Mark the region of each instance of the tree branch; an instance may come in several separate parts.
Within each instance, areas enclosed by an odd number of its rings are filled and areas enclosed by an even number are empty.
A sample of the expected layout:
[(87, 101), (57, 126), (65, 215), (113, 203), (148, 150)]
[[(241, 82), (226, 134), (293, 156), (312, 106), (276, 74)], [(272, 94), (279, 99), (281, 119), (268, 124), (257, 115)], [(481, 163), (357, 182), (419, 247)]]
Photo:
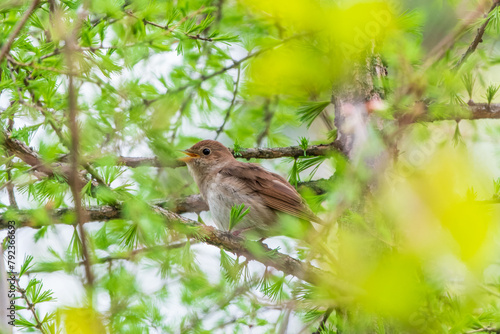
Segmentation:
[(268, 136), (271, 125), (272, 119), (275, 113), (270, 110), (270, 106), (271, 102), (270, 99), (266, 99), (264, 103), (263, 110), (264, 115), (263, 119), (265, 126), (264, 128), (256, 138), (256, 142), (257, 146), (260, 146), (263, 140), (266, 136)]
[[(296, 259), (272, 249), (261, 242), (251, 241), (235, 236), (230, 233), (222, 231), (210, 226), (205, 225), (181, 216), (173, 212), (157, 206), (152, 206), (151, 209), (164, 218), (167, 226), (184, 234), (189, 238), (192, 238), (217, 247), (221, 247), (228, 251), (240, 256), (244, 256), (249, 260), (255, 260), (267, 266), (272, 267), (283, 272), (288, 275), (292, 275), (302, 280), (309, 282), (313, 284), (326, 275), (327, 273), (307, 263), (304, 263)], [(120, 208), (107, 206), (96, 209), (89, 208), (85, 211), (89, 218), (86, 222), (93, 220), (101, 220), (101, 218), (118, 218), (120, 215)], [(32, 226), (31, 221), (26, 217), (21, 217), (16, 222), (22, 226)], [(59, 217), (71, 211), (70, 209), (63, 209), (56, 211)], [(7, 224), (5, 219), (0, 215), (0, 228)], [(54, 219), (48, 224), (58, 224), (63, 223), (59, 220)], [(329, 282), (333, 279), (329, 277)], [(338, 286), (342, 289), (342, 284)], [(337, 285), (334, 281), (333, 285)]]
[[(500, 119), (500, 104), (475, 103), (472, 101), (468, 101), (468, 106), (463, 108), (464, 112), (454, 114), (439, 116), (435, 117), (427, 113), (428, 106), (424, 106), (422, 110), (425, 111), (421, 114), (414, 114), (408, 113), (397, 117), (398, 122), (401, 124), (408, 124), (418, 122), (433, 122), (447, 120), (456, 120), (454, 121), (467, 120), (492, 119)], [(455, 108), (458, 106), (450, 106), (450, 108)]]
[(312, 334), (320, 334), (324, 332), (326, 328), (326, 323), (329, 317), (333, 311), (333, 307), (329, 307), (325, 312), (321, 321), (318, 327), (317, 331), (316, 331)]
[[(22, 105), (28, 106), (41, 112), (44, 117), (58, 137), (61, 142), (67, 149), (71, 151), (71, 144), (66, 138), (63, 134), (62, 128), (57, 125), (61, 123), (61, 121), (55, 119), (49, 109), (44, 109), (42, 103), (38, 100), (36, 98), (35, 94), (31, 88), (28, 80), (25, 76), (24, 81), (25, 85), (30, 93), (34, 104), (32, 105), (28, 103), (23, 99), (20, 89), (18, 89), (19, 101)], [(89, 163), (85, 163), (84, 166), (85, 168), (99, 184), (106, 186), (105, 182), (102, 179)], [(84, 184), (87, 182), (83, 177), (80, 183)], [(74, 77), (70, 70), (69, 77), (72, 78)], [(14, 75), (11, 73), (14, 82), (16, 81)], [(13, 61), (12, 57), (9, 57), (9, 62)], [(75, 45), (74, 51), (79, 48)]]
[[(240, 149), (236, 155), (231, 147), (230, 150), (236, 158), (247, 159), (273, 159), (287, 157), (297, 158), (303, 156), (321, 156), (330, 154), (335, 152), (339, 153), (342, 146), (339, 139), (329, 144), (312, 145), (308, 147), (306, 151), (298, 146), (267, 148), (248, 148)], [(428, 115), (410, 115), (406, 114), (398, 117), (397, 118), (400, 123), (429, 122), (448, 120), (467, 120), (490, 119), (500, 119), (500, 104), (490, 104), (469, 102), (468, 108), (471, 113), (451, 116), (446, 116), (434, 118)], [(176, 168), (185, 166), (183, 162), (175, 161), (164, 162), (155, 157), (124, 157), (122, 156), (118, 158), (117, 164), (133, 168), (141, 166), (164, 167)]]
[(273, 159), (285, 157), (292, 157), (297, 158), (303, 156), (320, 156), (327, 155), (333, 152), (337, 152), (340, 144), (336, 141), (329, 144), (325, 144), (315, 145), (309, 146), (305, 152), (303, 149), (297, 146), (284, 147), (270, 148), (249, 148), (244, 150), (240, 150), (236, 155), (232, 148), (231, 151), (235, 157), (239, 158), (250, 159), (254, 158), (259, 159)]
[(481, 333), (483, 332), (490, 333), (500, 333), (500, 328), (488, 327), (483, 327), (485, 328), (481, 328), (473, 330), (468, 331), (463, 334)]
[[(185, 218), (174, 213), (159, 207), (154, 207), (155, 211), (166, 219), (166, 224), (177, 229), (184, 230), (186, 235), (202, 241), (208, 244), (223, 248), (239, 256), (244, 256), (249, 260), (254, 260), (283, 272), (288, 275), (292, 275), (300, 279), (313, 284), (317, 282), (320, 277), (326, 274), (319, 269), (309, 264), (300, 262), (300, 261), (287, 255), (277, 252), (261, 242), (250, 241), (233, 235), (210, 226), (204, 225), (189, 219)], [(186, 226), (191, 228), (186, 230)], [(251, 249), (255, 251), (249, 251)]]
[[(239, 67), (242, 63), (267, 51), (273, 50), (275, 48), (303, 35), (295, 35), (287, 39), (283, 40), (279, 43), (273, 46), (261, 49), (251, 53), (239, 60), (233, 62), (232, 64), (210, 74), (206, 75), (202, 75), (198, 78), (189, 83), (179, 87), (175, 89), (170, 90), (165, 94), (174, 94), (179, 93), (183, 91), (192, 86), (197, 87), (206, 81), (214, 77), (222, 74), (232, 69)], [(144, 103), (148, 106), (157, 101), (159, 98), (149, 100), (145, 100)]]
[(488, 105), (487, 103), (475, 103), (471, 101), (468, 103), (471, 114), (469, 118), (461, 118), (464, 119), (468, 119), (472, 120), (481, 119), (500, 119), (500, 104), (492, 104)]
[(19, 140), (11, 137), (11, 133), (6, 131), (0, 133), (0, 136), (2, 141), (7, 150), (38, 171), (48, 176), (53, 176), (55, 172), (59, 171), (63, 174), (67, 174), (68, 170), (66, 165), (62, 163), (53, 164), (49, 166), (44, 162), (42, 160), (39, 154)]
[(42, 334), (46, 334), (47, 333), (43, 327), (43, 324), (44, 320), (40, 320), (40, 319), (35, 309), (35, 306), (32, 300), (31, 301), (27, 295), (27, 294), (25, 289), (21, 288), (19, 278), (17, 278), (16, 280), (15, 278), (16, 287), (17, 291), (20, 293), (22, 299), (26, 302), (26, 306), (27, 308), (32, 314), (36, 323), (34, 327), (38, 329)]
[[(335, 152), (339, 153), (340, 146), (339, 142), (335, 141), (329, 144), (310, 145), (305, 152), (301, 147), (297, 146), (284, 147), (266, 148), (253, 148), (239, 149), (236, 154), (232, 148), (229, 148), (232, 153), (236, 158), (249, 159), (273, 159), (287, 157), (292, 157), (296, 158), (306, 156), (322, 156), (331, 154)], [(118, 164), (130, 167), (148, 166), (159, 167), (168, 167), (175, 168), (185, 166), (185, 164), (177, 161), (165, 163), (154, 157), (118, 157)]]
[(170, 143), (173, 143), (177, 135), (177, 131), (178, 131), (182, 124), (182, 119), (186, 110), (194, 96), (195, 92), (193, 89), (184, 100), (181, 105), (179, 109), (177, 119), (172, 130), (171, 138), (170, 139)]
[[(31, 75), (33, 71), (31, 71), (30, 74), (24, 77), (23, 81), (26, 88), (29, 92), (31, 96), (31, 99), (34, 104), (30, 104), (24, 100), (21, 90), (18, 86), (17, 90), (18, 92), (19, 103), (30, 108), (40, 111), (46, 120), (64, 145), (69, 148), (69, 144), (65, 137), (63, 136), (62, 131), (56, 124), (62, 121), (55, 120), (52, 114), (49, 109), (44, 109), (40, 101), (36, 99), (36, 96), (32, 88), (28, 79)], [(8, 57), (9, 62), (15, 66), (17, 66), (17, 71), (18, 75), (20, 74), (19, 65), (14, 61), (12, 57)], [(13, 82), (17, 81), (13, 73), (14, 69), (10, 66), (9, 67), (11, 70), (11, 75)]]
[(18, 35), (26, 23), (33, 11), (36, 9), (40, 2), (40, 0), (34, 0), (24, 14), (21, 19), (14, 28), (8, 39), (3, 45), (0, 51), (0, 63), (1, 63), (10, 50), (11, 47), (14, 40)]
[[(5, 184), (7, 191), (8, 194), (10, 207), (14, 208), (15, 210), (19, 209), (16, 199), (14, 191), (14, 185), (12, 181), (12, 160), (11, 158), (12, 156), (10, 152), (7, 152), (6, 159), (7, 157), (7, 164), (6, 162), (7, 172), (7, 181)], [(12, 119), (8, 120), (12, 122)], [(8, 129), (11, 129), (10, 125)]]
[[(74, 74), (76, 71), (73, 54), (77, 48), (77, 35), (79, 32), (85, 16), (82, 11), (79, 16), (74, 28), (67, 36), (65, 49), (67, 62), (70, 74), (68, 80), (68, 102), (69, 112), (68, 116), (69, 128), (71, 135), (70, 157), (71, 163), (70, 162), (69, 182), (75, 207), (75, 218), (78, 228), (80, 236), (84, 261), (85, 275), (87, 279), (87, 285), (92, 287), (94, 283), (94, 274), (93, 276), (89, 247), (86, 232), (83, 225), (86, 221), (86, 213), (82, 205), (81, 190), (85, 184), (81, 184), (79, 176), (80, 158), (80, 142), (79, 127), (77, 121), (78, 110), (77, 95), (74, 85)], [(83, 10), (86, 11), (85, 4)]]
[(223, 130), (226, 124), (229, 119), (230, 115), (235, 104), (235, 102), (238, 92), (239, 83), (240, 81), (241, 67), (237, 67), (237, 77), (235, 81), (234, 80), (234, 85), (233, 96), (229, 106), (226, 111), (225, 116), (223, 122), (219, 128), (216, 132), (216, 135), (214, 139), (215, 139), (216, 141), (220, 134)]
[(238, 67), (244, 62), (268, 50), (273, 49), (269, 48), (267, 49), (262, 49), (249, 54), (245, 57), (237, 61), (233, 61), (233, 64), (232, 64), (210, 74), (206, 75), (202, 75), (196, 80), (195, 84), (191, 83), (185, 85), (175, 89), (168, 92), (167, 93), (173, 94), (178, 93), (183, 91), (191, 86), (198, 87), (201, 83), (226, 72), (234, 68)]
[[(165, 251), (185, 247), (188, 241), (183, 241), (181, 242), (177, 242), (165, 245), (161, 245), (148, 247), (139, 248), (125, 253), (112, 255), (105, 257), (96, 259), (95, 262), (98, 263), (105, 263), (114, 261), (119, 260), (132, 260), (141, 255), (147, 253), (152, 252)], [(80, 264), (81, 265), (85, 264), (82, 261)], [(191, 242), (192, 244), (197, 242)]]
[[(454, 67), (454, 69), (458, 69), (475, 50), (482, 41), (482, 38), (489, 23), (491, 19), (489, 16), (484, 23), (480, 26), (475, 37), (470, 45), (466, 51), (459, 60)], [(500, 0), (495, 0), (493, 4), (486, 15), (486, 17), (498, 6), (500, 5)]]
[[(173, 28), (169, 28), (168, 25), (161, 25), (151, 21), (145, 20), (147, 19), (142, 19), (142, 23), (149, 25), (159, 28), (168, 32), (174, 32), (175, 28), (179, 26), (181, 24), (179, 23)], [(205, 37), (199, 35), (192, 35), (188, 33), (184, 32), (183, 34), (187, 37), (191, 39), (211, 42), (215, 41), (211, 38)], [(141, 20), (140, 18), (135, 15), (130, 11), (126, 11), (126, 14), (139, 20)], [(199, 13), (197, 10), (196, 15)]]
[(486, 0), (485, 1), (481, 1), (477, 7), (477, 10), (471, 13), (464, 18), (460, 20), (458, 25), (454, 28), (452, 32), (446, 36), (430, 51), (428, 56), (423, 66), (424, 70), (428, 68), (439, 60), (453, 47), (455, 43), (468, 29), (470, 25), (476, 22), (476, 21), (483, 13), (485, 5), (490, 1)]

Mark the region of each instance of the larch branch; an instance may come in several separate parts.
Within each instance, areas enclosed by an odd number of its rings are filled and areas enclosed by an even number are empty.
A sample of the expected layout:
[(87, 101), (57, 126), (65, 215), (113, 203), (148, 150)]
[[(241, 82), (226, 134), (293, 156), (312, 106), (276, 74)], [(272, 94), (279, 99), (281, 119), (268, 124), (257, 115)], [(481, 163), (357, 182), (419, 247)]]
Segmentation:
[(459, 24), (455, 27), (451, 33), (446, 36), (430, 51), (428, 56), (424, 64), (423, 68), (429, 68), (433, 64), (439, 60), (453, 47), (456, 42), (468, 29), (471, 25), (475, 23), (478, 18), (483, 14), (485, 7), (489, 0), (487, 1), (482, 1), (477, 5), (477, 10), (471, 13), (464, 18), (460, 20)]
[[(433, 116), (428, 114), (427, 112), (421, 114), (412, 114), (410, 113), (397, 116), (397, 119), (400, 124), (407, 124), (419, 122), (433, 122), (447, 120), (453, 120), (457, 121), (464, 120), (496, 119), (500, 119), (500, 104), (476, 103), (472, 101), (469, 101), (467, 106), (463, 106), (463, 112), (453, 113), (446, 115)], [(424, 106), (423, 111), (428, 111), (428, 106)], [(456, 110), (457, 106), (450, 106)]]
[(26, 23), (33, 12), (38, 6), (41, 0), (34, 0), (24, 14), (21, 19), (17, 23), (12, 32), (7, 40), (3, 45), (0, 51), (0, 64), (4, 58), (9, 52), (13, 42), (20, 32)]
[(80, 236), (84, 261), (85, 275), (87, 279), (87, 285), (92, 287), (94, 283), (94, 279), (88, 242), (86, 232), (83, 225), (86, 221), (86, 212), (82, 204), (81, 191), (85, 184), (81, 184), (79, 176), (80, 160), (80, 136), (77, 116), (78, 112), (77, 94), (74, 83), (74, 74), (76, 71), (74, 60), (74, 53), (77, 47), (77, 35), (79, 32), (85, 16), (82, 11), (79, 16), (74, 28), (67, 36), (65, 49), (66, 53), (66, 57), (70, 74), (68, 78), (68, 126), (71, 134), (70, 157), (69, 183), (71, 190), (75, 207), (76, 224), (78, 228)]
[(35, 305), (32, 300), (30, 300), (29, 296), (28, 298), (27, 291), (20, 286), (20, 280), (21, 279), (17, 278), (15, 280), (16, 290), (20, 293), (21, 297), (25, 302), (26, 303), (26, 307), (32, 314), (36, 323), (34, 327), (38, 329), (42, 334), (46, 334), (47, 333), (43, 326), (44, 320), (40, 320), (40, 318), (38, 314), (35, 309)]
[[(168, 227), (186, 235), (186, 237), (195, 239), (210, 245), (221, 247), (226, 250), (240, 256), (244, 256), (249, 260), (255, 260), (267, 266), (272, 267), (285, 273), (314, 284), (322, 277), (329, 274), (318, 268), (272, 249), (261, 242), (251, 241), (235, 236), (230, 233), (222, 231), (210, 226), (205, 225), (179, 215), (173, 212), (157, 206), (151, 206), (152, 210), (161, 216), (165, 219), (165, 223)], [(94, 210), (90, 208), (86, 210), (89, 218), (86, 222), (102, 217), (119, 217), (120, 208), (107, 206)], [(26, 226), (30, 226), (30, 220), (25, 217), (25, 219), (18, 219), (17, 223)], [(57, 211), (61, 215), (70, 211), (67, 209)], [(63, 222), (57, 220), (52, 220), (49, 224), (58, 224)], [(2, 226), (7, 222), (0, 218), (0, 226)]]
[(7, 150), (16, 156), (27, 164), (31, 166), (36, 170), (48, 176), (54, 175), (54, 172), (60, 171), (64, 175), (67, 171), (66, 165), (62, 163), (54, 164), (49, 166), (43, 161), (38, 153), (18, 139), (12, 137), (10, 132), (5, 131), (1, 133), (1, 139), (3, 143)]
[(236, 99), (238, 93), (238, 89), (240, 80), (241, 71), (241, 67), (237, 67), (237, 77), (235, 81), (234, 80), (234, 85), (233, 96), (229, 106), (226, 111), (225, 116), (223, 122), (219, 128), (216, 132), (216, 135), (214, 139), (217, 140), (217, 139), (222, 132), (226, 124), (230, 117), (232, 111), (234, 107)]
[[(458, 69), (466, 60), (477, 48), (480, 43), (482, 42), (482, 38), (489, 23), (491, 19), (489, 16), (482, 25), (478, 28), (477, 33), (475, 37), (465, 52), (454, 67), (454, 69)], [(500, 5), (500, 0), (495, 0), (493, 4), (490, 9), (486, 15), (487, 16)]]
[[(339, 143), (337, 141), (327, 144), (311, 145), (304, 151), (302, 147), (297, 146), (266, 148), (251, 148), (239, 149), (236, 154), (233, 149), (229, 148), (230, 150), (236, 158), (247, 159), (272, 159), (288, 157), (298, 158), (304, 156), (322, 156), (332, 154), (336, 152), (338, 153), (340, 148)], [(163, 162), (155, 157), (118, 157), (118, 164), (130, 167), (148, 166), (161, 167), (168, 167), (175, 168), (185, 166), (185, 164), (177, 161)]]

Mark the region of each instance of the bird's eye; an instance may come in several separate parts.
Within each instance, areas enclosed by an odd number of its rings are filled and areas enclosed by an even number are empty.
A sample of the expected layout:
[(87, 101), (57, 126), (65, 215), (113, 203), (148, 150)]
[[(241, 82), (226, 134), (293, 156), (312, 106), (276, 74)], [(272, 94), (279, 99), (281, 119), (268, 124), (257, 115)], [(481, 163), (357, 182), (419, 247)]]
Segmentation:
[(209, 155), (211, 153), (210, 149), (206, 148), (204, 149), (203, 149), (202, 153), (205, 155)]

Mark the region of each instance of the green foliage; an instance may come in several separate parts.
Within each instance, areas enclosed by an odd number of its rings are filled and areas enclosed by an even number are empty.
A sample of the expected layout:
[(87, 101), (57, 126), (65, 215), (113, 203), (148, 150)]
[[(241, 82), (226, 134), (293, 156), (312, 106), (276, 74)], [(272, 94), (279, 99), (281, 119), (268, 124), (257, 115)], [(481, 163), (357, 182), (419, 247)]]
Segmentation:
[(497, 179), (493, 181), (494, 188), (493, 197), (496, 198), (500, 198), (500, 178)]
[(304, 156), (306, 156), (306, 152), (309, 145), (309, 141), (308, 139), (304, 137), (300, 137), (299, 140), (299, 145), (304, 151)]
[[(247, 262), (240, 263), (238, 258), (236, 259), (231, 258), (225, 251), (221, 249), (220, 256), (220, 265), (225, 277), (227, 281), (234, 284), (240, 282), (242, 274), (244, 274), (247, 269)], [(246, 277), (248, 275), (245, 275), (245, 279)]]
[(20, 269), (19, 274), (19, 278), (25, 274), (33, 265), (32, 262), (33, 260), (33, 256), (29, 255), (27, 255)]
[[(8, 53), (0, 61), (0, 122), (4, 133), (0, 147), (0, 177), (2, 222), (13, 220), (24, 229), (15, 236), (33, 252), (20, 267), (17, 304), (19, 329), (26, 332), (59, 333), (279, 333), (296, 331), (295, 323), (305, 332), (316, 333), (328, 307), (335, 306), (321, 333), (440, 333), (495, 332), (500, 328), (497, 205), (500, 195), (498, 172), (498, 122), (487, 120), (476, 121), (468, 103), (486, 103), (490, 108), (480, 118), (496, 117), (495, 101), (500, 85), (487, 83), (497, 77), (500, 58), (496, 44), (500, 27), (500, 6), (471, 23), (462, 13), (477, 13), (476, 2), (430, 0), (426, 2), (405, 1), (199, 0), (159, 1), (137, 0), (41, 1), (15, 36), (15, 30), (32, 1), (0, 1), (0, 40), (3, 47), (12, 38)], [(219, 138), (240, 159), (248, 148), (258, 146), (302, 148), (304, 156), (260, 160), (266, 168), (287, 177), (326, 224), (295, 240), (282, 236), (263, 241), (245, 240), (237, 250), (227, 250), (223, 239), (207, 244), (212, 222), (206, 212), (185, 213), (201, 225), (179, 223), (175, 214), (166, 219), (157, 213), (160, 207), (183, 215), (199, 191), (185, 167), (180, 169), (177, 152), (202, 139), (213, 139), (219, 131)], [(78, 130), (78, 190), (82, 199), (85, 236), (77, 224), (70, 172), (75, 143), (70, 124), (71, 99), (76, 105)], [(251, 209), (243, 204), (231, 208), (229, 230), (234, 231)], [(490, 21), (474, 52), (456, 67), (486, 18)], [(333, 143), (327, 155), (307, 156), (306, 148), (318, 143)], [(344, 114), (332, 125), (334, 100), (341, 100)], [(337, 144), (344, 141), (354, 148), (347, 154), (339, 150)], [(313, 265), (323, 274), (307, 272), (302, 265)], [(19, 140), (23, 145), (15, 148), (3, 139)], [(49, 283), (62, 285), (53, 292), (44, 288)], [(346, 117), (360, 111), (359, 118), (345, 122)], [(361, 133), (362, 141), (351, 140), (354, 133)], [(57, 293), (68, 293), (70, 298), (55, 298)], [(68, 89), (71, 76), (75, 91)], [(75, 301), (68, 306), (61, 299)]]
[(236, 205), (231, 208), (230, 214), (229, 227), (229, 231), (231, 231), (237, 224), (241, 222), (244, 217), (249, 213), (250, 209), (251, 208), (246, 208), (246, 210), (244, 210), (246, 205), (242, 204), (240, 205)]
[(266, 285), (262, 285), (262, 292), (266, 294), (270, 299), (276, 301), (280, 301), (284, 299), (286, 295), (285, 290), (284, 292), (285, 286), (285, 276), (280, 277), (276, 277), (274, 275), (271, 282), (267, 282)]
[(330, 101), (322, 101), (318, 102), (309, 102), (300, 107), (297, 111), (298, 116), (300, 121), (306, 123), (308, 127), (310, 127), (312, 123), (330, 103)]
[(236, 156), (237, 156), (241, 155), (242, 145), (241, 147), (237, 140), (234, 143), (233, 149), (235, 157)]
[(312, 179), (322, 163), (326, 160), (326, 156), (314, 156), (312, 157), (305, 156), (294, 159), (293, 162), (292, 168), (289, 173), (289, 182), (296, 187), (301, 180), (300, 174), (304, 172), (309, 169), (312, 169), (308, 173), (308, 180)]
[[(20, 296), (16, 303), (21, 303), (21, 305), (16, 305), (16, 310), (31, 309), (34, 313), (40, 303), (52, 302), (56, 301), (51, 290), (45, 290), (42, 281), (35, 278), (30, 279), (25, 287), (21, 287), (20, 278), (33, 268), (33, 256), (27, 256), (20, 269), (19, 276), (16, 280), (17, 292)], [(40, 330), (46, 333), (50, 332), (48, 329), (53, 326), (53, 323), (55, 319), (55, 312), (48, 312), (42, 317), (39, 313), (37, 319), (29, 320), (23, 316), (16, 317), (15, 323), (17, 327), (30, 331)]]
[(455, 127), (455, 131), (453, 137), (453, 144), (456, 146), (462, 143), (463, 143), (463, 139), (460, 130), (459, 124), (458, 121)]
[(472, 73), (468, 73), (462, 76), (462, 81), (465, 87), (468, 94), (469, 100), (472, 100), (473, 93), (474, 91), (474, 87), (476, 80), (476, 79)]
[(493, 31), (497, 34), (500, 33), (500, 10), (499, 6), (497, 6), (489, 13), (488, 18), (490, 20), (488, 24), (488, 29), (492, 30)]
[(292, 168), (289, 173), (289, 176), (288, 180), (293, 186), (297, 187), (298, 182), (300, 181), (300, 177), (298, 171), (298, 162), (297, 164), (298, 159), (294, 159), (293, 162)]
[(490, 105), (494, 98), (500, 88), (500, 85), (498, 85), (490, 84), (487, 88), (486, 90), (485, 97), (487, 101), (488, 105)]

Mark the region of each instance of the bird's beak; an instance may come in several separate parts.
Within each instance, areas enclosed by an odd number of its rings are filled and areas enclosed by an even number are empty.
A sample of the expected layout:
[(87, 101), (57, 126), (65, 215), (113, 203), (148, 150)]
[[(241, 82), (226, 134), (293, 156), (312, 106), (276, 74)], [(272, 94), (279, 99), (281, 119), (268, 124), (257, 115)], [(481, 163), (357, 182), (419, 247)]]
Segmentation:
[(186, 157), (179, 158), (178, 160), (186, 163), (190, 161), (195, 158), (199, 158), (200, 157), (199, 155), (188, 151), (189, 150), (185, 150), (183, 151), (179, 151), (187, 155)]

